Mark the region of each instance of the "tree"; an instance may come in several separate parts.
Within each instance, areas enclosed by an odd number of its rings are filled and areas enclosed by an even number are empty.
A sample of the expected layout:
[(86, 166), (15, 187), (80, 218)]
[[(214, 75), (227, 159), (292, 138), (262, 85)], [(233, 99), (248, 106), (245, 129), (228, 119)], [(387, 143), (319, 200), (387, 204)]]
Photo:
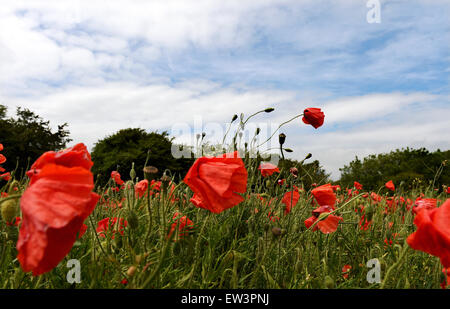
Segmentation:
[(403, 183), (407, 187), (412, 186), (413, 182), (420, 182), (426, 185), (434, 185), (434, 188), (442, 188), (442, 184), (450, 184), (450, 171), (447, 164), (450, 160), (450, 150), (443, 152), (439, 150), (430, 153), (426, 148), (414, 149), (407, 148), (376, 155), (370, 155), (361, 161), (357, 157), (347, 165), (340, 169), (341, 173), (340, 185), (344, 187), (352, 187), (354, 181), (360, 182), (366, 190), (375, 190), (384, 185), (388, 180), (392, 180), (396, 184)]
[(8, 171), (13, 171), (18, 166), (18, 173), (23, 174), (28, 164), (32, 164), (37, 158), (47, 151), (56, 151), (65, 148), (67, 143), (71, 141), (68, 130), (66, 130), (67, 123), (59, 125), (56, 132), (52, 132), (49, 121), (45, 121), (33, 112), (27, 109), (17, 108), (16, 113), (16, 118), (7, 118), (7, 107), (0, 104), (0, 142), (4, 147), (2, 153), (8, 159), (2, 166)]
[(149, 133), (142, 129), (138, 128), (123, 129), (110, 136), (98, 141), (95, 145), (91, 153), (94, 164), (92, 170), (100, 184), (104, 185), (109, 179), (112, 171), (117, 170), (121, 175), (123, 179), (129, 179), (130, 172), (133, 161), (137, 177), (144, 180), (143, 169), (146, 160), (148, 151), (150, 151), (147, 164), (158, 168), (159, 176), (167, 169), (171, 170), (172, 175), (178, 176), (178, 179), (184, 177), (193, 162), (193, 158), (185, 158), (177, 159), (173, 157), (171, 152), (173, 137), (171, 140), (165, 131), (161, 133), (153, 132)]

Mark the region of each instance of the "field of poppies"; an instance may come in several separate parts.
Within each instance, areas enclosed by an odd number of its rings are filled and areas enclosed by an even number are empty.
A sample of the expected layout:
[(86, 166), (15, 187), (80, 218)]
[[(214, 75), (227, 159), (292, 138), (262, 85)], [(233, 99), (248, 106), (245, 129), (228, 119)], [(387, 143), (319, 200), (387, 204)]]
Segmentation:
[[(27, 288), (104, 288), (109, 289), (142, 288), (179, 288), (186, 289), (255, 288), (264, 289), (379, 288), (442, 289), (450, 285), (450, 207), (449, 190), (440, 192), (431, 187), (416, 187), (404, 192), (391, 181), (375, 192), (364, 190), (364, 184), (355, 179), (353, 188), (345, 188), (329, 183), (318, 183), (306, 191), (298, 168), (291, 168), (284, 179), (280, 177), (282, 171), (275, 165), (250, 156), (250, 150), (239, 150), (235, 143), (220, 155), (199, 157), (182, 180), (166, 171), (160, 178), (149, 162), (142, 172), (130, 167), (130, 175), (121, 175), (114, 170), (106, 187), (95, 184), (91, 169), (94, 163), (85, 145), (80, 143), (68, 149), (46, 152), (31, 165), (25, 177), (18, 179), (13, 171), (6, 171), (0, 166), (1, 217), (0, 226), (0, 288)], [(304, 124), (319, 128), (324, 122), (324, 113), (318, 108), (306, 108), (301, 116)], [(279, 134), (280, 158), (284, 158), (283, 144), (285, 135)], [(0, 165), (9, 159), (0, 154)], [(0, 145), (0, 152), (9, 145)]]

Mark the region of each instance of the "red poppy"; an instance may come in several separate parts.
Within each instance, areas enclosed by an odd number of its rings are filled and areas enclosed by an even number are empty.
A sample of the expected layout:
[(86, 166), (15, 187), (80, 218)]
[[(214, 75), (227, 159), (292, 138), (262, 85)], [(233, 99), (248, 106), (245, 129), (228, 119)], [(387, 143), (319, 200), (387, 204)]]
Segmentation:
[(8, 173), (0, 174), (0, 179), (2, 179), (6, 181), (8, 181), (11, 179), (11, 175), (10, 172), (6, 172)]
[(336, 196), (333, 190), (333, 188), (331, 184), (326, 184), (316, 188), (311, 191), (312, 194), (315, 198), (320, 206), (331, 206), (333, 209), (336, 201)]
[(280, 171), (278, 167), (270, 163), (261, 163), (261, 164), (258, 168), (258, 170), (260, 170), (262, 176), (264, 177), (269, 176), (276, 172), (279, 173)]
[(300, 195), (298, 191), (299, 190), (292, 190), (294, 191), (286, 192), (284, 195), (282, 199), (282, 203), (284, 203), (286, 207), (285, 208), (285, 214), (291, 213), (290, 212), (292, 207), (296, 205), (299, 199)]
[(111, 177), (115, 182), (116, 184), (120, 186), (124, 184), (124, 182), (121, 178), (121, 177), (120, 173), (116, 171), (112, 171), (111, 173)]
[(450, 194), (450, 185), (448, 188), (447, 186), (446, 193), (449, 194)]
[(192, 221), (186, 216), (181, 216), (181, 214), (177, 212), (173, 215), (172, 221), (174, 221), (171, 225), (171, 227), (168, 236), (169, 239), (177, 227), (178, 225), (178, 232), (179, 232), (178, 236), (181, 237), (188, 235), (189, 231), (187, 230), (192, 230), (194, 225), (193, 221)]
[(383, 198), (374, 192), (371, 192), (370, 197), (371, 195), (372, 200), (376, 203), (380, 202), (382, 199)]
[(313, 231), (320, 230), (322, 233), (327, 234), (335, 232), (337, 229), (339, 222), (344, 220), (343, 218), (338, 216), (333, 215), (329, 215), (324, 219), (319, 219), (321, 214), (325, 213), (330, 213), (334, 209), (329, 206), (321, 206), (314, 210), (313, 211), (313, 216), (305, 220), (305, 226), (309, 229), (318, 219), (319, 221), (313, 226)]
[(142, 197), (147, 195), (147, 192), (149, 183), (147, 179), (145, 179), (143, 180), (138, 182), (135, 187), (135, 193), (138, 198), (142, 198)]
[(348, 265), (344, 265), (342, 268), (342, 275), (344, 279), (348, 279), (349, 273), (352, 268), (352, 266), (347, 264)]
[(416, 200), (415, 204), (412, 210), (413, 210), (413, 213), (416, 214), (420, 211), (424, 209), (431, 209), (436, 208), (437, 204), (437, 199), (431, 198), (427, 198), (429, 199), (424, 199)]
[(302, 119), (305, 124), (309, 124), (313, 126), (316, 129), (324, 124), (324, 114), (321, 110), (320, 108), (308, 108), (304, 110), (303, 115), (304, 115)]
[(414, 220), (414, 224), (417, 226), (417, 230), (408, 237), (407, 241), (410, 247), (416, 250), (423, 251), (440, 258), (442, 265), (447, 268), (450, 267), (450, 199), (447, 199), (445, 203), (438, 208), (428, 209), (424, 209), (418, 212)]
[(194, 192), (194, 197), (190, 200), (198, 207), (203, 208), (215, 213), (219, 213), (225, 210), (235, 206), (245, 199), (237, 193), (245, 193), (247, 188), (247, 171), (242, 160), (237, 151), (232, 154), (225, 154), (220, 157), (204, 157), (197, 159), (186, 175), (184, 181)]
[(73, 147), (57, 152), (50, 151), (43, 154), (31, 167), (27, 174), (30, 179), (30, 183), (21, 198), (20, 205), (22, 213), (22, 222), (17, 243), (18, 259), (25, 272), (32, 271), (34, 275), (40, 275), (53, 269), (69, 252), (84, 221), (93, 210), (100, 196), (91, 191), (94, 187), (93, 176), (90, 170), (93, 164), (85, 145), (78, 144)]
[[(99, 221), (97, 225), (96, 232), (99, 233), (99, 236), (105, 238), (108, 231), (112, 230), (111, 240), (115, 238), (116, 229), (115, 229), (118, 217), (113, 217), (115, 218), (106, 218)], [(124, 233), (124, 228), (128, 226), (128, 222), (122, 218), (119, 218), (119, 222), (118, 227), (119, 232), (123, 237)]]
[(392, 181), (391, 179), (390, 181), (389, 181), (385, 184), (386, 188), (392, 191), (395, 191), (395, 187), (393, 182)]
[(360, 190), (364, 189), (363, 188), (362, 184), (361, 184), (358, 182), (354, 181), (354, 185), (355, 189)]

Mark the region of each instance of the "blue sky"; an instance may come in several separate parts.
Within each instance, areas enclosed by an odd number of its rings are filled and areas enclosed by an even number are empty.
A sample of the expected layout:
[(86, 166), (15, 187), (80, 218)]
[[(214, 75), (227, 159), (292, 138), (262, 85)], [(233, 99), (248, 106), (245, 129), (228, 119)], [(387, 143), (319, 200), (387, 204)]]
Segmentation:
[[(233, 114), (243, 112), (247, 115), (270, 106), (275, 107), (275, 112), (255, 119), (254, 126), (276, 125), (303, 111), (306, 107), (321, 107), (326, 115), (324, 126), (316, 130), (297, 121), (281, 129), (287, 136), (287, 147), (294, 149), (293, 158), (301, 158), (310, 151), (335, 178), (339, 177), (339, 168), (354, 158), (404, 147), (449, 148), (450, 83), (450, 2), (442, 0), (380, 1), (380, 23), (367, 23), (367, 0), (320, 1), (316, 0), (268, 0), (126, 1), (76, 0), (70, 1), (11, 1), (0, 6), (0, 102), (8, 106), (12, 114), (16, 106), (28, 107), (56, 125), (67, 121), (74, 142), (84, 142), (91, 148), (96, 141), (122, 128), (139, 127), (149, 130), (168, 130), (182, 143), (191, 143), (193, 134), (175, 134), (174, 127), (181, 124), (192, 126), (200, 117), (203, 124), (220, 124), (224, 127)], [(210, 141), (215, 142), (221, 138), (210, 132)]]

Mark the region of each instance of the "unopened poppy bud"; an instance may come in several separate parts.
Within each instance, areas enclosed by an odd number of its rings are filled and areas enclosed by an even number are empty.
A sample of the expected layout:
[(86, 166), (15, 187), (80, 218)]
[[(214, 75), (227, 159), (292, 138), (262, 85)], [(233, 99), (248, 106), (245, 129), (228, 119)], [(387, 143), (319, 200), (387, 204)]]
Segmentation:
[(136, 172), (134, 168), (134, 161), (132, 164), (132, 167), (130, 171), (130, 176), (131, 180), (134, 180), (136, 177)]
[(131, 266), (127, 271), (127, 276), (131, 277), (134, 276), (135, 272), (136, 272), (136, 268), (135, 266)]
[(280, 133), (279, 136), (279, 144), (282, 145), (284, 144), (286, 139), (286, 135), (284, 133)]
[(293, 152), (293, 150), (289, 148), (283, 148), (286, 152), (291, 153)]
[(231, 122), (233, 122), (239, 117), (237, 116), (239, 115), (235, 114), (232, 119)]
[(278, 236), (282, 235), (282, 229), (278, 227), (273, 227), (272, 229), (272, 233), (274, 236)]
[(158, 169), (156, 167), (152, 166), (147, 166), (143, 168), (144, 176), (144, 178), (150, 181), (155, 179), (158, 173)]
[(269, 113), (275, 110), (273, 109), (275, 108), (266, 108), (264, 111), (267, 113)]
[(10, 199), (0, 204), (1, 210), (1, 215), (4, 221), (8, 223), (12, 222), (15, 217), (16, 217), (17, 207), (17, 200), (15, 199)]
[(139, 221), (137, 216), (134, 211), (130, 211), (127, 218), (128, 224), (131, 229), (136, 229), (138, 226), (139, 225)]
[(325, 287), (329, 289), (333, 289), (335, 285), (335, 283), (333, 279), (329, 276), (327, 275), (325, 278), (324, 284), (325, 282)]
[(266, 181), (266, 186), (269, 187), (273, 184), (271, 182), (268, 178)]
[(202, 140), (206, 135), (206, 133), (204, 131), (202, 134)]
[(12, 194), (17, 191), (20, 185), (20, 184), (17, 180), (13, 180), (9, 185), (9, 188), (8, 193), (11, 194)]
[(259, 135), (260, 131), (260, 129), (261, 128), (257, 127), (255, 135)]
[(308, 153), (304, 160), (306, 160), (312, 157), (312, 154), (310, 153)]

